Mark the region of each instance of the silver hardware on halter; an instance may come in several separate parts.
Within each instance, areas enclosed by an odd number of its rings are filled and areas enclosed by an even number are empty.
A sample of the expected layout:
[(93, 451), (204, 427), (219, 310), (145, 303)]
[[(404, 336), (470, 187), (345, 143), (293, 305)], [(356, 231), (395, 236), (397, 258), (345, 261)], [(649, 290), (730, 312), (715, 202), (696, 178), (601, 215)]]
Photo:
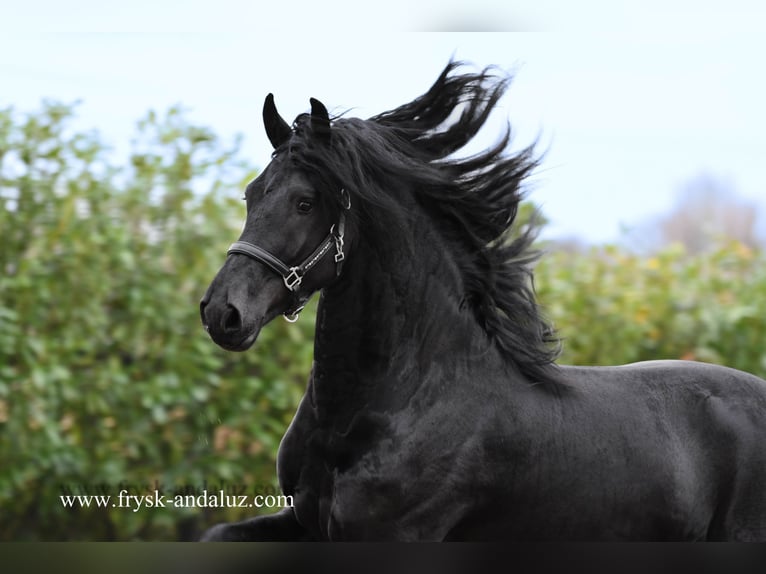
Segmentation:
[(346, 188), (342, 188), (340, 192), (342, 201), (341, 207), (345, 210), (349, 210), (351, 207), (351, 203), (350, 194), (344, 189)]
[(334, 257), (335, 264), (342, 262), (345, 258), (344, 251), (344, 242), (343, 223), (342, 219), (337, 233), (335, 230), (335, 224), (331, 225), (330, 233), (334, 240), (336, 249), (336, 253)]
[[(344, 247), (345, 221), (345, 215), (341, 213), (338, 225), (337, 233), (336, 233), (334, 223), (330, 230), (330, 233), (334, 239), (336, 248), (336, 253), (334, 257), (334, 260), (337, 265), (345, 260)], [(342, 208), (346, 211), (350, 210), (351, 206), (351, 200), (350, 195), (343, 187), (340, 192), (342, 201)]]
[(344, 241), (342, 236), (336, 236), (335, 239), (336, 249), (336, 253), (334, 259), (335, 263), (340, 263), (345, 259), (344, 250), (343, 252)]
[(289, 323), (296, 323), (299, 318), (300, 313), (304, 309), (304, 305), (289, 313), (283, 313), (283, 318)]
[[(304, 275), (318, 263), (330, 250), (334, 243), (336, 251), (334, 258), (336, 265), (336, 276), (340, 276), (343, 262), (345, 258), (344, 247), (345, 221), (346, 216), (345, 212), (351, 208), (351, 200), (350, 195), (343, 187), (340, 191), (342, 210), (337, 225), (333, 224), (330, 229), (330, 233), (311, 255), (306, 258), (300, 265), (289, 267), (275, 255), (260, 247), (246, 241), (237, 241), (230, 246), (227, 254), (241, 254), (264, 264), (283, 278), (283, 282), (288, 290), (293, 293), (297, 293)], [(296, 309), (282, 314), (288, 322), (296, 322), (304, 304)], [(299, 303), (305, 303), (309, 296), (299, 298)]]
[[(302, 277), (299, 273), (300, 269), (297, 267), (291, 267), (290, 270), (290, 274), (284, 277), (283, 280), (288, 290), (295, 292), (300, 285), (302, 281)], [(297, 318), (297, 311), (293, 315)]]

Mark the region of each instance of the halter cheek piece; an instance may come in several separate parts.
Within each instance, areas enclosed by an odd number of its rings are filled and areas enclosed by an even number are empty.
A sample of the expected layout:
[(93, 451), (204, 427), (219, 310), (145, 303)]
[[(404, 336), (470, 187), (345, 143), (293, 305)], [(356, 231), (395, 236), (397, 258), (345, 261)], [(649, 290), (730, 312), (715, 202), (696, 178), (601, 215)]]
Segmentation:
[(288, 322), (295, 322), (311, 294), (301, 297), (297, 295), (304, 276), (312, 268), (335, 246), (334, 260), (336, 264), (336, 276), (340, 276), (345, 257), (344, 250), (344, 241), (346, 212), (351, 206), (349, 193), (342, 189), (341, 194), (343, 203), (337, 226), (333, 224), (330, 229), (329, 234), (311, 254), (299, 264), (295, 266), (289, 266), (276, 256), (261, 247), (245, 241), (238, 241), (232, 244), (228, 250), (227, 255), (240, 254), (247, 256), (266, 265), (282, 277), (286, 288), (297, 296), (298, 302), (293, 309), (282, 314)]

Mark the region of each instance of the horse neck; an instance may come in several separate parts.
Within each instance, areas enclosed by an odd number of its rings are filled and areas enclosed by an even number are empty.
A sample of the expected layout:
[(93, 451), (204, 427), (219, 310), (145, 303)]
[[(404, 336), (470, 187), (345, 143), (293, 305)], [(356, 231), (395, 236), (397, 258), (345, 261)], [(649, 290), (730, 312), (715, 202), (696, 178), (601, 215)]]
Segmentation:
[(466, 306), (462, 304), (462, 280), (455, 262), (436, 230), (424, 221), (390, 226), (387, 233), (369, 233), (359, 237), (352, 247), (341, 277), (335, 284), (323, 290), (318, 309), (311, 394), (315, 404), (332, 410), (374, 404), (387, 408), (401, 407), (423, 382), (427, 371), (442, 360), (457, 361), (469, 355), (480, 356), (485, 363), (492, 360), (494, 349)]

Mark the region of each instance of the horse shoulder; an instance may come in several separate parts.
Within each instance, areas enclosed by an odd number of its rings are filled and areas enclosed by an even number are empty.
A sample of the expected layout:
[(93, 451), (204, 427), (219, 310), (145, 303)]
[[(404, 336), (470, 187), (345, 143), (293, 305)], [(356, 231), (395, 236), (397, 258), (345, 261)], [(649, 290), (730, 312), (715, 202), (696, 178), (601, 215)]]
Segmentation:
[(462, 437), (458, 432), (446, 433), (435, 425), (436, 421), (423, 412), (423, 417), (417, 419), (406, 416), (394, 417), (387, 433), (368, 445), (356, 462), (345, 469), (335, 469), (329, 532), (331, 539), (404, 540), (442, 540), (472, 507), (471, 488), (476, 486), (473, 478), (474, 456), (480, 449), (476, 435), (469, 433)]

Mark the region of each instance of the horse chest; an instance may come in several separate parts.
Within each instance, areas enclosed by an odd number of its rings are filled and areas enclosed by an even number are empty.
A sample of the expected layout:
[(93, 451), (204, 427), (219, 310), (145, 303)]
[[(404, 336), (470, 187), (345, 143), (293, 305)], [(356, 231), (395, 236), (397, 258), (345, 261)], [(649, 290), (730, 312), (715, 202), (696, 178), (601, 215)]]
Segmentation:
[[(465, 448), (463, 453), (456, 453), (448, 441), (434, 436), (433, 441), (413, 440), (413, 436), (425, 436), (417, 428), (423, 422), (403, 415), (387, 417), (367, 413), (359, 415), (341, 430), (319, 426), (316, 419), (298, 409), (302, 417), (297, 417), (284, 439), (280, 451), (280, 479), (284, 492), (294, 497), (296, 519), (316, 538), (336, 540), (365, 539), (379, 540), (390, 539), (441, 539), (463, 513), (464, 505), (447, 485), (455, 485), (454, 479), (445, 480), (453, 465), (467, 463), (466, 454), (476, 450)], [(428, 516), (427, 524), (423, 524), (422, 513)], [(421, 514), (411, 512), (415, 508), (420, 509)]]
[(293, 423), (283, 439), (278, 458), (279, 477), (284, 493), (293, 495), (295, 503), (295, 513), (299, 520), (306, 528), (314, 531), (318, 538), (327, 538), (331, 513), (338, 494), (337, 487), (338, 477), (347, 476), (356, 472), (361, 459), (376, 451), (381, 438), (381, 429), (384, 424), (379, 417), (368, 414), (360, 414), (341, 430), (329, 425), (321, 425), (313, 412), (302, 404)]

